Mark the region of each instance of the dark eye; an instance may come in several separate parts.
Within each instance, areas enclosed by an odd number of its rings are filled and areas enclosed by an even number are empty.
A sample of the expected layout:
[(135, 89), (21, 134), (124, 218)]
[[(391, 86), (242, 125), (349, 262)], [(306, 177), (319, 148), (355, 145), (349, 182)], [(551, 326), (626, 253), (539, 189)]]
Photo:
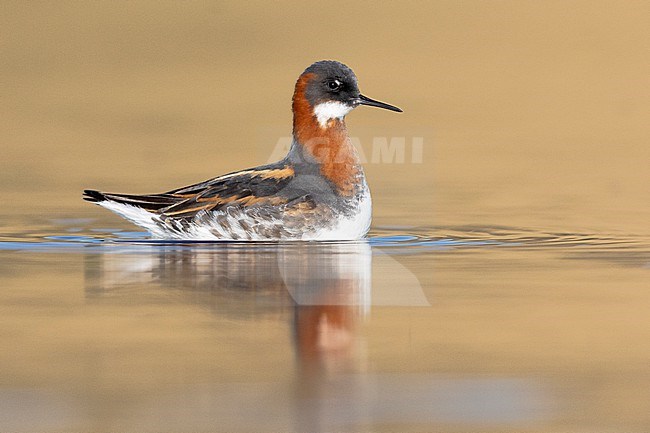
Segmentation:
[(328, 89), (335, 92), (340, 91), (343, 86), (342, 82), (338, 80), (331, 80), (333, 81), (328, 81), (327, 84)]

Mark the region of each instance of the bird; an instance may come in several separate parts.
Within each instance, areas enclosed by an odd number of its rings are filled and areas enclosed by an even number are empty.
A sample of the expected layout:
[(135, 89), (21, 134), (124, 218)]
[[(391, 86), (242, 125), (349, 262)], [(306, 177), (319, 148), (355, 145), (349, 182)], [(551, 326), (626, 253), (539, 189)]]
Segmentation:
[(360, 105), (382, 108), (396, 112), (403, 112), (398, 107), (366, 97), (360, 92), (357, 78), (352, 69), (340, 62), (332, 60), (320, 60), (307, 67), (296, 82), (292, 100), (293, 121), (292, 142), (287, 155), (280, 161), (226, 174), (198, 183), (157, 194), (139, 195), (84, 190), (84, 199), (114, 212), (148, 231), (153, 239), (172, 240), (237, 241), (352, 241), (364, 238), (370, 228), (372, 213), (371, 196), (359, 155), (349, 138), (344, 116)]

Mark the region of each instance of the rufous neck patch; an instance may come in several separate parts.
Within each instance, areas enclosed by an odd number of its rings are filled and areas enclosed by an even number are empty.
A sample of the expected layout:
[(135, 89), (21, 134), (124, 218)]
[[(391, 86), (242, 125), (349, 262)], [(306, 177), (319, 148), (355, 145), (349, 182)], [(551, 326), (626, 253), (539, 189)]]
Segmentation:
[(337, 117), (326, 119), (319, 119), (313, 108), (305, 96), (306, 87), (310, 80), (314, 78), (314, 74), (304, 74), (298, 80), (293, 98), (293, 134), (295, 139), (312, 158), (317, 161), (320, 166), (322, 174), (336, 186), (340, 194), (348, 196), (354, 194), (361, 168), (358, 155), (349, 139), (344, 120)]

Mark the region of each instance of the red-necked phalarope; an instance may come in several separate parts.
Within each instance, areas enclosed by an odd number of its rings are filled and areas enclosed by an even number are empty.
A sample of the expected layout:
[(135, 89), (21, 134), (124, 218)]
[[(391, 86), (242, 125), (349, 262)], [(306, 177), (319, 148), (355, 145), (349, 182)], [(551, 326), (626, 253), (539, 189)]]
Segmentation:
[(348, 136), (344, 120), (345, 115), (358, 106), (365, 105), (401, 112), (400, 108), (368, 98), (360, 93), (354, 72), (344, 64), (334, 61), (319, 61), (308, 67), (300, 76), (296, 84), (293, 99), (293, 140), (288, 155), (278, 162), (220, 176), (200, 183), (158, 194), (142, 195), (107, 193), (91, 190), (84, 190), (84, 199), (99, 204), (149, 231), (154, 238), (184, 240), (249, 240), (254, 241), (297, 240), (353, 240), (363, 238), (369, 229), (371, 220), (371, 198), (359, 157)]

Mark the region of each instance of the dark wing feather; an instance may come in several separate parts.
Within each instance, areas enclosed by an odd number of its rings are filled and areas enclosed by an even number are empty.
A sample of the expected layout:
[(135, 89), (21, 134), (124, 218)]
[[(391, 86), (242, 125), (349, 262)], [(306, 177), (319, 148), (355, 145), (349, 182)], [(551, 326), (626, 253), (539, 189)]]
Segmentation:
[(161, 194), (143, 195), (136, 195), (107, 193), (91, 190), (84, 190), (84, 199), (93, 202), (99, 202), (107, 200), (138, 207), (167, 217), (187, 219), (192, 218), (201, 211), (217, 210), (228, 205), (249, 206), (257, 204), (270, 204), (279, 205), (286, 201), (277, 194), (286, 187), (293, 178), (295, 173), (292, 167), (283, 163), (276, 163), (268, 165), (231, 173), (199, 183), (169, 191)]
[(294, 176), (294, 170), (290, 166), (282, 165), (270, 165), (228, 174), (202, 183), (171, 191), (167, 193), (185, 199), (159, 211), (161, 215), (177, 218), (193, 218), (198, 212), (205, 211), (218, 210), (226, 206), (237, 205), (243, 207), (259, 204), (268, 204), (279, 205), (287, 201), (277, 194), (287, 186)]

